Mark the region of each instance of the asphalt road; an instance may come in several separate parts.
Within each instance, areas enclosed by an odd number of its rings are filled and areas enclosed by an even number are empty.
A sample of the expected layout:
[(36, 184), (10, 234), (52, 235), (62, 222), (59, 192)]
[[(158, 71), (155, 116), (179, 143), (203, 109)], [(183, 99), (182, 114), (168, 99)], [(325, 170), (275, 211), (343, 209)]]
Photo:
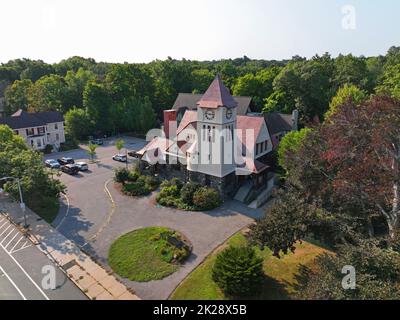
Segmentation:
[[(69, 280), (61, 270), (50, 261), (46, 255), (42, 252), (11, 223), (6, 219), (4, 215), (0, 214), (0, 300), (84, 300), (88, 298)], [(48, 276), (55, 275), (51, 280)]]

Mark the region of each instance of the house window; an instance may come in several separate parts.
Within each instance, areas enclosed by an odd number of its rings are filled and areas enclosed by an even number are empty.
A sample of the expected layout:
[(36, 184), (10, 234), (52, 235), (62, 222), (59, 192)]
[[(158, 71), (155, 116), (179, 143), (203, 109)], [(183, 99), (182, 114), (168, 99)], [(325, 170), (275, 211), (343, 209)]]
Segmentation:
[(30, 129), (26, 129), (26, 135), (29, 136), (33, 136), (34, 134), (34, 128), (28, 128)]
[(58, 125), (57, 122), (54, 126), (55, 130), (58, 130)]
[(14, 130), (14, 133), (17, 135), (19, 135), (19, 130)]
[(256, 155), (260, 154), (259, 153), (259, 145), (257, 142), (256, 147)]
[(59, 141), (59, 134), (57, 132), (56, 137), (56, 141)]
[(37, 146), (40, 147), (42, 146), (41, 141), (42, 140), (37, 140)]
[(41, 135), (45, 134), (45, 127), (39, 127), (37, 130), (39, 135)]

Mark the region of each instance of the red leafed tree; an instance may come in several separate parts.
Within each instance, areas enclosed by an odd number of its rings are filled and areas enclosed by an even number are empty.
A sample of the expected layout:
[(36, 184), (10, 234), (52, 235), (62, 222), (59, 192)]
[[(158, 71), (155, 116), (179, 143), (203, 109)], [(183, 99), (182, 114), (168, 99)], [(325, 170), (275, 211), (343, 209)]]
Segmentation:
[[(339, 112), (333, 117), (331, 123), (323, 125), (320, 130), (320, 135), (325, 145), (319, 154), (320, 160), (324, 163), (326, 175), (330, 177), (331, 189), (336, 194), (336, 198), (348, 204), (355, 204), (361, 208), (370, 221), (376, 215), (382, 215), (386, 222), (391, 238), (395, 236), (395, 232), (399, 222), (400, 202), (400, 101), (387, 97), (374, 97), (358, 107), (351, 105), (345, 105), (339, 108)], [(373, 226), (370, 222), (370, 234), (373, 235)]]

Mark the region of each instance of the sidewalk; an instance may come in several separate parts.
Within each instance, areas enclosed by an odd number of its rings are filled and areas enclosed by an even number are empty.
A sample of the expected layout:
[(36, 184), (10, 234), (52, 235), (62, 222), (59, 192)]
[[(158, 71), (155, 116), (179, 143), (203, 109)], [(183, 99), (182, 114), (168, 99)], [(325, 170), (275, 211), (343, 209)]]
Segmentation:
[[(65, 237), (34, 213), (34, 212), (27, 208), (27, 215), (29, 227), (28, 233), (32, 242), (38, 246), (38, 248), (60, 267), (77, 286), (92, 300), (141, 300), (112, 275), (108, 273), (81, 250), (76, 244)], [(2, 197), (0, 199), (0, 208), (14, 223), (23, 225), (23, 217), (19, 204)]]

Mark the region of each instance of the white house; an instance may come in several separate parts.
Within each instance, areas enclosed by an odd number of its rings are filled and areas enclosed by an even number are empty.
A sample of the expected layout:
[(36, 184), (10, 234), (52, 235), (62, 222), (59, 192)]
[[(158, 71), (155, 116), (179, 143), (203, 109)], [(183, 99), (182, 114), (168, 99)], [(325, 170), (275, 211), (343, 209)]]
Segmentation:
[(9, 117), (0, 118), (0, 125), (8, 125), (17, 134), (24, 138), (27, 144), (36, 150), (44, 150), (48, 144), (56, 148), (60, 148), (60, 144), (65, 143), (64, 120), (63, 115), (59, 112), (54, 111), (34, 113), (30, 113), (20, 110)]

